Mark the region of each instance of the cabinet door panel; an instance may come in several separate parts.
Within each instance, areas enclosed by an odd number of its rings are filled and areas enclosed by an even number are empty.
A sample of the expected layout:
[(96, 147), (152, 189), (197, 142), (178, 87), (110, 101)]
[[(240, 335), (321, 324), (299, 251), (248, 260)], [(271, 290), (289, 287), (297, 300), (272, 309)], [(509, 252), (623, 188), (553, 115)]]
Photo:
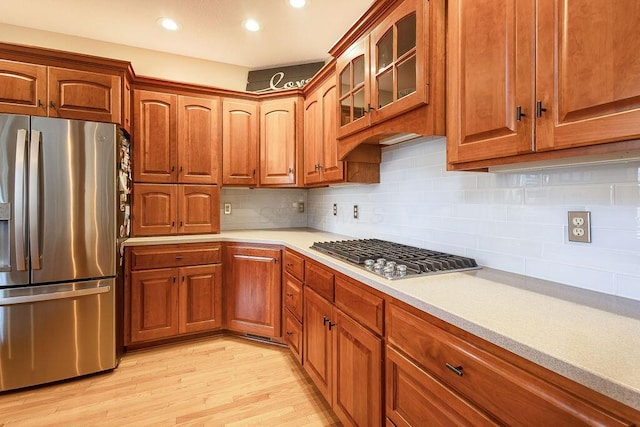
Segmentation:
[(371, 103), (369, 96), (369, 77), (370, 73), (369, 60), (369, 35), (355, 43), (347, 52), (336, 59), (338, 97), (336, 102), (337, 106), (336, 117), (339, 127), (337, 133), (339, 138), (359, 131), (371, 124), (369, 110)]
[(177, 219), (177, 190), (176, 185), (146, 184), (134, 184), (133, 189), (133, 208), (132, 223), (133, 227), (132, 234), (135, 236), (149, 236), (156, 235), (175, 234), (177, 230), (176, 217)]
[(49, 95), (48, 116), (55, 117), (116, 123), (121, 123), (121, 79), (117, 76), (53, 67), (48, 68)]
[(178, 180), (182, 183), (192, 183), (213, 184), (217, 183), (218, 176), (219, 148), (219, 100), (180, 96), (178, 96)]
[(299, 321), (303, 321), (303, 287), (302, 283), (287, 273), (284, 274), (284, 288), (285, 298), (284, 296), (285, 305)]
[(258, 182), (257, 170), (258, 166), (258, 106), (257, 102), (225, 99), (223, 103), (223, 184), (234, 184), (255, 186)]
[(176, 95), (140, 90), (134, 90), (134, 132), (133, 145), (134, 149), (133, 168), (135, 182), (151, 182), (166, 183), (177, 182), (177, 172), (175, 167), (177, 158), (176, 135), (177, 118), (176, 109), (177, 99)]
[(225, 268), (227, 273), (225, 277), (226, 291), (226, 323), (228, 328), (235, 331), (251, 333), (267, 337), (281, 337), (282, 300), (280, 259), (281, 255), (280, 249), (255, 248), (247, 247), (229, 246), (225, 248)]
[(331, 395), (332, 385), (333, 379), (331, 374), (332, 364), (332, 346), (331, 333), (328, 328), (328, 322), (331, 318), (332, 305), (322, 297), (307, 287), (304, 287), (304, 347), (303, 351), (304, 359), (304, 368), (328, 402), (332, 402)]
[(262, 102), (260, 109), (260, 185), (272, 185), (295, 184), (296, 168), (296, 103), (294, 99)]
[[(454, 1), (449, 2), (449, 62), (447, 127), (448, 145), (447, 159), (452, 163), (501, 157), (531, 152), (533, 147), (534, 104), (533, 100), (534, 44), (534, 14), (533, 1), (491, 0), (486, 2)], [(517, 106), (526, 115), (517, 120)]]
[(412, 426), (493, 426), (498, 425), (475, 407), (446, 386), (419, 368), (392, 348), (387, 347), (386, 352), (386, 416), (397, 426), (407, 427)]
[(301, 322), (294, 317), (289, 310), (285, 310), (285, 318), (284, 322), (285, 334), (285, 339), (292, 353), (301, 364), (303, 363), (303, 331)]
[(177, 282), (178, 269), (159, 269), (147, 271), (137, 271), (131, 273), (131, 338), (132, 342), (151, 340), (174, 336), (179, 332), (178, 313), (178, 287)]
[(0, 60), (0, 110), (5, 113), (16, 114), (35, 115), (42, 116), (46, 115), (47, 77), (47, 68), (44, 66), (17, 62), (5, 60)]
[(545, 150), (582, 146), (602, 142), (638, 138), (640, 134), (640, 61), (637, 54), (640, 50), (640, 36), (637, 29), (640, 18), (640, 3), (633, 0), (621, 0), (602, 2), (563, 1), (539, 0), (538, 5), (538, 22), (536, 60), (536, 84), (537, 98), (547, 110), (536, 121), (536, 150)]
[(361, 426), (380, 426), (382, 422), (382, 340), (351, 319), (339, 310), (334, 308), (331, 320), (335, 325), (331, 331), (333, 343), (333, 382), (334, 386), (332, 406), (340, 419), (348, 425)]
[(178, 185), (178, 190), (179, 210), (178, 215), (179, 221), (178, 228), (178, 232), (182, 234), (205, 233), (218, 233), (220, 229), (219, 206), (219, 187), (212, 185)]
[(317, 91), (307, 97), (305, 101), (304, 118), (304, 181), (305, 185), (314, 184), (321, 181), (321, 175), (319, 166), (321, 162), (322, 138), (322, 115), (321, 104), (319, 101), (319, 91)]
[(322, 181), (327, 182), (341, 181), (344, 176), (344, 169), (343, 162), (338, 160), (338, 149), (336, 116), (337, 94), (337, 88), (335, 83), (335, 79), (330, 79), (320, 89), (320, 96), (322, 112), (321, 127), (322, 125), (322, 148), (321, 159)]
[(222, 326), (222, 265), (216, 265), (185, 267), (180, 269), (180, 291), (179, 295), (180, 305), (180, 333), (186, 333), (217, 329)]

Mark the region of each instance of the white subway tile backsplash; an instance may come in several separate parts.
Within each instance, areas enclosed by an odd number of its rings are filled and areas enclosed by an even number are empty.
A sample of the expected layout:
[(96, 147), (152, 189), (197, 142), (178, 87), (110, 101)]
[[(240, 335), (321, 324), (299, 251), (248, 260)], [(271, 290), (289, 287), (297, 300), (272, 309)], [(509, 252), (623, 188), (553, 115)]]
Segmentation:
[[(640, 299), (640, 228), (640, 162), (550, 169), (534, 172), (501, 174), (445, 171), (445, 139), (434, 141), (418, 140), (382, 149), (381, 184), (309, 190), (307, 225), (311, 227), (362, 238), (373, 237), (474, 257), (482, 265), (630, 298)], [(590, 245), (567, 242), (567, 214), (568, 210), (588, 210), (592, 212), (593, 241)], [(339, 210), (356, 203), (360, 205), (361, 217), (357, 221), (347, 216), (332, 217), (330, 208), (333, 202), (339, 202)]]
[[(228, 230), (262, 228), (307, 227), (307, 191), (299, 189), (255, 189), (233, 188), (222, 188), (220, 198), (220, 206), (221, 230)], [(232, 203), (232, 215), (224, 215), (223, 208), (225, 203)], [(305, 203), (305, 213), (300, 213), (297, 208), (300, 202)]]

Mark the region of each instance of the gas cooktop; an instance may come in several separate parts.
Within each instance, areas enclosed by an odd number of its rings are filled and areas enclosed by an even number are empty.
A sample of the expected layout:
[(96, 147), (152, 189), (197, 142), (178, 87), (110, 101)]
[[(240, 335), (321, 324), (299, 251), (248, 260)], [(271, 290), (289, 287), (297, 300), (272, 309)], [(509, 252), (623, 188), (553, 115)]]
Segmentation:
[(474, 259), (376, 239), (358, 239), (352, 240), (321, 242), (314, 242), (311, 248), (321, 252), (341, 259), (357, 265), (379, 275), (392, 280), (421, 275), (429, 275), (480, 269)]

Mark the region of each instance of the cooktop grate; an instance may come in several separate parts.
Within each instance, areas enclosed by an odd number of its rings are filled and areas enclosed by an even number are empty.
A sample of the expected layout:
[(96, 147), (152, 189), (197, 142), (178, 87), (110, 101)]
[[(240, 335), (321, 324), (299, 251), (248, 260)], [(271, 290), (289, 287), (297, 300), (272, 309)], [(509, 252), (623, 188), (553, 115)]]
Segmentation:
[(352, 240), (321, 242), (315, 242), (311, 248), (358, 265), (390, 279), (394, 279), (421, 274), (435, 274), (476, 269), (480, 268), (474, 259), (387, 241), (376, 239), (358, 239)]

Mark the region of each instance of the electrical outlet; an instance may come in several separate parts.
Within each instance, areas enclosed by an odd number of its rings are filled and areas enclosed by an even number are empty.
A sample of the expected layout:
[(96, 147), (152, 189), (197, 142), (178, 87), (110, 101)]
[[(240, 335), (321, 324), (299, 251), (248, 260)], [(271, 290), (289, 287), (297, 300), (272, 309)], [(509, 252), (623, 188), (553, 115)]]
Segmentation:
[(333, 216), (337, 216), (337, 204), (335, 203), (334, 202), (332, 210)]
[(591, 243), (590, 216), (590, 211), (568, 211), (568, 240), (574, 242)]
[(353, 217), (354, 219), (358, 219), (358, 205), (354, 205), (353, 208)]
[(232, 208), (231, 203), (224, 203), (224, 214), (226, 215), (230, 215), (232, 211)]
[(300, 213), (304, 213), (304, 203), (302, 202), (298, 202), (298, 210)]

